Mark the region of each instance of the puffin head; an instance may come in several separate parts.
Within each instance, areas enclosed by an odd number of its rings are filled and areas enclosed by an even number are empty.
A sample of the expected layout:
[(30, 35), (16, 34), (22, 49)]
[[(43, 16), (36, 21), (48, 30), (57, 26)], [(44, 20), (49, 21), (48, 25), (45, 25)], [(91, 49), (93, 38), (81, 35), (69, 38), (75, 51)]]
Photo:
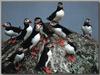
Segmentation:
[(91, 23), (91, 20), (88, 18), (86, 18), (85, 22), (90, 23)]
[(59, 8), (63, 8), (63, 3), (62, 2), (58, 2), (57, 8), (58, 7)]
[(29, 18), (25, 18), (24, 20), (24, 24), (28, 24), (32, 23), (30, 19)]
[(9, 22), (7, 22), (1, 25), (4, 27), (11, 27), (11, 23)]
[(36, 17), (34, 20), (34, 23), (36, 30), (39, 30), (43, 25), (42, 19), (40, 17)]

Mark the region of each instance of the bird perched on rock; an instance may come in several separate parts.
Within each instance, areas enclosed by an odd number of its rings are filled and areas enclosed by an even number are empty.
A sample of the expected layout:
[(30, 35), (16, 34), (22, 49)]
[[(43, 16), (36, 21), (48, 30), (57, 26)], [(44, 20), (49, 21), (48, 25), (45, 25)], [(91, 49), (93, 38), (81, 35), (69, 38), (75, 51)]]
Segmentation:
[(92, 34), (92, 27), (90, 23), (91, 23), (91, 20), (88, 18), (86, 18), (86, 19), (83, 26), (82, 27), (83, 35), (86, 36), (91, 36)]
[(23, 41), (23, 44), (22, 42), (21, 47), (24, 49), (28, 49), (26, 48), (32, 49), (33, 52), (31, 52), (36, 54), (35, 51), (37, 52), (39, 50), (35, 50), (36, 48), (35, 47), (39, 42), (41, 39), (41, 34), (42, 34), (47, 37), (47, 33), (46, 35), (43, 30), (44, 29), (44, 25), (41, 18), (40, 17), (36, 17), (34, 20), (34, 28), (31, 35), (30, 34), (29, 38), (26, 39), (28, 40)]
[(75, 62), (76, 58), (75, 56), (76, 52), (75, 53), (76, 49), (76, 46), (72, 43), (74, 42), (69, 42), (64, 45), (66, 46), (64, 46), (67, 53), (66, 55), (68, 60), (68, 61)]
[[(5, 29), (4, 31), (6, 35), (10, 36), (12, 40), (12, 37), (17, 36), (21, 33), (22, 29), (19, 27), (20, 28), (12, 26), (10, 22), (7, 22), (2, 25)], [(9, 42), (10, 42), (10, 41), (9, 40)]]
[(18, 50), (8, 58), (8, 61), (12, 62), (15, 66), (16, 70), (20, 70), (19, 69), (23, 60), (25, 56), (25, 55), (22, 48), (18, 48), (20, 49)]
[(68, 40), (66, 41), (62, 39), (63, 40), (58, 41), (59, 45), (63, 48), (64, 48), (64, 49), (66, 52), (66, 54), (68, 61), (73, 62), (76, 60), (75, 53), (76, 55), (76, 49), (77, 49), (75, 45), (74, 46), (73, 42)]
[(24, 21), (24, 28), (19, 36), (15, 37), (13, 41), (17, 42), (15, 41), (17, 40), (26, 40), (31, 34), (33, 29), (31, 25), (29, 24), (32, 23), (29, 18), (25, 18)]
[(65, 38), (69, 35), (72, 34), (72, 31), (71, 31), (64, 27), (59, 24), (58, 24), (54, 26), (52, 26), (52, 30), (55, 31), (53, 32), (60, 36), (64, 38)]
[(51, 69), (48, 67), (48, 63), (49, 63), (52, 57), (52, 52), (50, 48), (54, 47), (53, 46), (52, 44), (48, 43), (45, 44), (45, 45), (42, 53), (40, 59), (35, 68), (36, 71), (43, 71), (47, 73), (48, 74), (52, 73)]
[(59, 22), (64, 15), (63, 3), (62, 2), (58, 2), (57, 8), (56, 11), (55, 11), (47, 18), (50, 22), (51, 20), (51, 24), (54, 24)]

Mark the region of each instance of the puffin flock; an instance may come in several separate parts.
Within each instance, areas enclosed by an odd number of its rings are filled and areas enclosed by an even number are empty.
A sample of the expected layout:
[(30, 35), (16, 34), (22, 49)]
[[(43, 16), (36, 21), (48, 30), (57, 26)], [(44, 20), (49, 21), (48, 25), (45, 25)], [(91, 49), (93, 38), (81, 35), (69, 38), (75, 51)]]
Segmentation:
[[(41, 17), (36, 17), (34, 20), (34, 29), (31, 25), (32, 22), (31, 21), (29, 18), (25, 18), (24, 21), (24, 27), (22, 30), (20, 27), (16, 27), (12, 26), (10, 22), (7, 22), (3, 24), (2, 25), (5, 30), (5, 33), (6, 35), (11, 37), (11, 39), (7, 42), (11, 44), (15, 44), (19, 41), (23, 41), (22, 42), (20, 46), (20, 48), (18, 48), (16, 52), (10, 57), (9, 57), (8, 61), (10, 62), (10, 68), (14, 68), (12, 69), (15, 70), (19, 71), (21, 64), (21, 63), (24, 59), (26, 54), (24, 53), (28, 50), (30, 50), (30, 52), (33, 57), (33, 58), (38, 54), (39, 54), (40, 51), (41, 53), (42, 54), (38, 56), (40, 56), (38, 62), (35, 66), (34, 70), (38, 72), (41, 71), (42, 71), (48, 74), (52, 73), (52, 71), (49, 67), (48, 64), (49, 64), (53, 54), (52, 53), (51, 48), (55, 47), (55, 44), (58, 44), (66, 50), (66, 56), (69, 61), (70, 63), (71, 61), (71, 63), (76, 61), (75, 55), (76, 53), (77, 48), (76, 47), (68, 36), (69, 35), (73, 33), (73, 32), (70, 31), (66, 28), (59, 24), (59, 22), (63, 17), (65, 13), (64, 12), (63, 4), (62, 2), (58, 2), (56, 11), (55, 11), (48, 17), (47, 18), (48, 22), (48, 26), (46, 26), (44, 22), (43, 22)], [(91, 23), (91, 20), (88, 18), (87, 17), (82, 27), (81, 28), (83, 32), (83, 37), (91, 37), (92, 33), (92, 27), (90, 23)], [(54, 34), (55, 34), (59, 36), (61, 38), (59, 39), (55, 42), (51, 42), (51, 38), (53, 35)], [(43, 48), (43, 50), (41, 51), (37, 48), (36, 47), (37, 45), (41, 40), (44, 45)]]

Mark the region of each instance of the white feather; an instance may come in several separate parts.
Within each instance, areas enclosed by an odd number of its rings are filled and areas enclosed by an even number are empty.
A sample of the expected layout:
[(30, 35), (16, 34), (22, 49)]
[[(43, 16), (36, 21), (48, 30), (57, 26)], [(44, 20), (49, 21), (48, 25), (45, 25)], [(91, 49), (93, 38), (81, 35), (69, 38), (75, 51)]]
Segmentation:
[(37, 35), (36, 34), (32, 40), (32, 44), (30, 48), (30, 49), (35, 46), (36, 46), (39, 41), (40, 41), (40, 38), (41, 36), (39, 32)]
[(70, 54), (75, 54), (75, 50), (74, 47), (67, 43), (66, 42), (64, 47), (67, 53)]
[(56, 15), (56, 16), (53, 20), (57, 21), (58, 22), (64, 15), (64, 10), (61, 10), (57, 12)]
[(9, 30), (5, 30), (5, 34), (9, 36), (17, 36), (19, 34), (17, 33), (12, 30), (7, 31)]
[(24, 53), (20, 54), (21, 55), (17, 54), (15, 57), (15, 62), (17, 62), (21, 61), (24, 57)]
[(48, 58), (48, 59), (45, 65), (46, 68), (47, 66), (50, 61), (52, 57), (52, 53), (50, 49), (48, 53), (47, 52)]
[(33, 29), (30, 25), (26, 30), (27, 32), (24, 38), (25, 41), (31, 34)]
[(82, 26), (82, 30), (86, 33), (84, 34), (92, 34), (92, 27), (90, 26)]
[(54, 28), (54, 32), (58, 35), (64, 37), (62, 38), (66, 38), (66, 34), (63, 32), (61, 28)]

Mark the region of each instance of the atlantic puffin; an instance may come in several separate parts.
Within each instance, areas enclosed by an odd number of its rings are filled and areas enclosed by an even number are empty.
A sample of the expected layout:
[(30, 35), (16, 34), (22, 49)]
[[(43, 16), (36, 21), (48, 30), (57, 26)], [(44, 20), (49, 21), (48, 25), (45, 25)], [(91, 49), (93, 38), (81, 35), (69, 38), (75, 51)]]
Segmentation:
[(68, 35), (72, 34), (73, 32), (68, 29), (64, 27), (59, 24), (57, 24), (54, 26), (50, 25), (52, 26), (52, 31), (54, 31), (54, 33), (55, 33), (61, 37), (65, 39), (66, 39)]
[(22, 29), (20, 27), (16, 27), (12, 26), (10, 22), (7, 22), (2, 25), (5, 29), (4, 31), (6, 35), (10, 36), (12, 39), (13, 36), (17, 36), (21, 33)]
[(24, 41), (23, 42), (21, 45), (22, 48), (25, 49), (29, 48), (29, 49), (33, 50), (34, 53), (34, 49), (37, 44), (38, 44), (41, 39), (41, 34), (45, 35), (47, 38), (47, 34), (44, 33), (43, 30), (44, 25), (41, 18), (40, 17), (36, 17), (34, 20), (34, 27), (32, 33), (28, 39)]
[(83, 26), (82, 27), (83, 34), (84, 36), (88, 35), (91, 36), (92, 34), (92, 29), (91, 20), (88, 18), (86, 18), (86, 19)]
[(32, 23), (30, 19), (29, 18), (25, 18), (24, 21), (24, 28), (21, 34), (17, 37), (15, 38), (18, 40), (26, 40), (31, 34), (33, 29), (31, 25), (29, 24)]
[(52, 53), (51, 48), (54, 47), (50, 42), (49, 42), (45, 44), (44, 47), (43, 51), (40, 57), (40, 59), (34, 69), (37, 71), (43, 71), (47, 73), (48, 74), (52, 73), (51, 69), (48, 67), (48, 63), (49, 63), (52, 57)]
[(58, 23), (64, 15), (63, 3), (62, 2), (58, 2), (56, 11), (55, 11), (47, 18), (50, 22), (51, 20), (51, 23)]
[(69, 42), (68, 40), (67, 44), (66, 42), (64, 47), (66, 51), (66, 55), (69, 62), (75, 62), (76, 60), (75, 53), (76, 55), (76, 49), (77, 49), (75, 45), (74, 46), (73, 42)]
[(8, 58), (8, 61), (12, 62), (15, 66), (16, 70), (19, 70), (20, 67), (22, 62), (24, 59), (25, 55), (22, 48), (19, 48), (17, 51)]
[(59, 45), (63, 48), (64, 48), (64, 49), (66, 53), (65, 55), (66, 55), (69, 62), (75, 62), (76, 58), (75, 56), (77, 48), (76, 47), (73, 41), (71, 39), (69, 40), (71, 41), (67, 40), (66, 41), (62, 39), (63, 40), (58, 41)]

